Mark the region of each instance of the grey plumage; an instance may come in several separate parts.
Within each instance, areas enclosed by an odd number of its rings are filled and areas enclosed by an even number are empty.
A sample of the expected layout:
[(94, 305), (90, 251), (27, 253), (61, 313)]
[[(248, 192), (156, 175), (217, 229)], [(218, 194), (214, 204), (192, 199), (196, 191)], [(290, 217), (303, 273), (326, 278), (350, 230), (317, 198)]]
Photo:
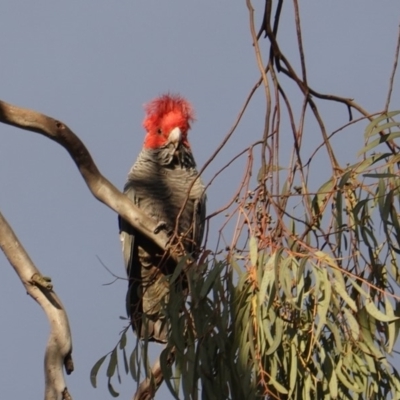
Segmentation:
[[(144, 148), (128, 174), (128, 180), (124, 188), (124, 193), (142, 210), (156, 222), (165, 224), (164, 228), (171, 232), (174, 230), (178, 213), (186, 200), (189, 188), (193, 181), (197, 176), (196, 166), (190, 149), (186, 144), (180, 143), (168, 143), (163, 147), (155, 149)], [(120, 232), (123, 250), (123, 256), (129, 281), (129, 287), (127, 295), (127, 312), (131, 319), (133, 328), (141, 338), (166, 343), (168, 331), (168, 322), (160, 311), (163, 301), (168, 301), (169, 285), (164, 276), (172, 274), (176, 265), (172, 259), (163, 260), (163, 251), (151, 241), (138, 232), (126, 221), (120, 218)], [(196, 252), (200, 248), (204, 230), (205, 207), (206, 199), (203, 182), (198, 178), (193, 185), (186, 204), (178, 223), (178, 232), (185, 235), (184, 245), (187, 252)]]

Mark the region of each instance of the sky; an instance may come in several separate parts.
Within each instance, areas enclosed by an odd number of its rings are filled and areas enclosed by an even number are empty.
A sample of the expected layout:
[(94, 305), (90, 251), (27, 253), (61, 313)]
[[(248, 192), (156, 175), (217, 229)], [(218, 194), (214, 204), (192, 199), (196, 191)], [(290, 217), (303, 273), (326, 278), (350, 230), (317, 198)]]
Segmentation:
[[(168, 91), (181, 93), (190, 100), (196, 111), (197, 119), (189, 136), (197, 164), (201, 167), (230, 129), (249, 92), (259, 77), (249, 27), (249, 19), (245, 1), (212, 0), (194, 1), (104, 1), (73, 0), (65, 2), (6, 0), (0, 4), (0, 99), (24, 107), (31, 108), (63, 121), (84, 141), (101, 172), (118, 187), (122, 188), (129, 169), (140, 150), (143, 140), (143, 104), (160, 94)], [(126, 281), (120, 280), (108, 285), (113, 279), (102, 263), (115, 274), (124, 277), (116, 214), (93, 198), (66, 151), (57, 144), (39, 135), (0, 124), (0, 208), (42, 274), (52, 276), (54, 288), (67, 310), (72, 331), (75, 372), (67, 378), (68, 389), (74, 398), (109, 399), (105, 369), (99, 371), (97, 389), (92, 388), (89, 379), (90, 369), (97, 360), (113, 348), (124, 325)], [(309, 83), (318, 91), (353, 98), (371, 112), (384, 109), (400, 19), (399, 0), (350, 2), (345, 0), (327, 1), (304, 0), (300, 6)], [(40, 307), (29, 297), (5, 257), (0, 253), (0, 300), (1, 340), (0, 384), (3, 399), (43, 398), (43, 354), (48, 335), (47, 319)], [(205, 183), (234, 154), (262, 136), (265, 105), (262, 90), (258, 90), (230, 143), (204, 173)], [(210, 213), (222, 207), (234, 192), (246, 158), (235, 164), (210, 187), (208, 209)], [(298, 69), (297, 43), (293, 26), (292, 2), (285, 2), (279, 36), (282, 49)], [(345, 144), (341, 143), (340, 162), (354, 162), (362, 145), (362, 128), (350, 131)], [(347, 122), (347, 110), (342, 106), (320, 102), (329, 133)], [(123, 373), (121, 385), (113, 381), (121, 399), (132, 398), (135, 382)], [(398, 72), (390, 108), (400, 109), (400, 70)], [(255, 1), (257, 24), (262, 21), (262, 2)], [(158, 399), (172, 399), (164, 385), (157, 394)], [(310, 142), (321, 140), (310, 125)], [(219, 220), (211, 228), (211, 238), (215, 238)], [(324, 183), (324, 177), (315, 175), (315, 184)], [(324, 156), (318, 159), (324, 171)], [(153, 347), (155, 353), (162, 347)]]

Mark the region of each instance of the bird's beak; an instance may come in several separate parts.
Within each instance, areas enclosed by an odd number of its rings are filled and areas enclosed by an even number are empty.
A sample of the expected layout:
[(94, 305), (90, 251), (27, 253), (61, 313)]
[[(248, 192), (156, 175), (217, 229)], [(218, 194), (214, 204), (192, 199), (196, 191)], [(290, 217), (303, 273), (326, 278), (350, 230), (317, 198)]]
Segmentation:
[(179, 127), (174, 127), (176, 128), (172, 129), (169, 135), (168, 141), (171, 143), (173, 143), (176, 148), (181, 141), (182, 137), (182, 133)]

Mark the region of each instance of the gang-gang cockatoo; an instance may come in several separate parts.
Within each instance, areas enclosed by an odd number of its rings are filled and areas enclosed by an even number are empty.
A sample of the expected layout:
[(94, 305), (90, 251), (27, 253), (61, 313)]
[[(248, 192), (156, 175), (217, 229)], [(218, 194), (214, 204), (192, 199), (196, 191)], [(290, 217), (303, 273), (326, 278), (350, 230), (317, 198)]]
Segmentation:
[[(196, 166), (188, 140), (188, 132), (194, 119), (194, 111), (189, 102), (179, 95), (165, 94), (145, 105), (146, 115), (143, 124), (146, 131), (143, 148), (129, 173), (124, 192), (144, 213), (153, 218), (156, 223), (168, 232), (174, 232), (178, 214), (187, 199), (186, 205), (178, 221), (178, 234), (184, 237), (183, 242), (186, 252), (191, 253), (198, 251), (203, 237), (206, 199), (204, 186), (200, 178), (196, 179), (188, 195), (188, 191), (197, 175)], [(149, 239), (135, 230), (128, 222), (120, 218), (119, 222), (124, 260), (129, 281), (127, 297), (127, 312), (131, 320), (133, 328), (140, 338), (145, 338), (150, 341), (167, 342), (168, 322), (161, 311), (162, 304), (168, 300), (169, 284), (165, 277), (173, 273), (176, 263), (171, 259), (165, 259), (163, 251)]]

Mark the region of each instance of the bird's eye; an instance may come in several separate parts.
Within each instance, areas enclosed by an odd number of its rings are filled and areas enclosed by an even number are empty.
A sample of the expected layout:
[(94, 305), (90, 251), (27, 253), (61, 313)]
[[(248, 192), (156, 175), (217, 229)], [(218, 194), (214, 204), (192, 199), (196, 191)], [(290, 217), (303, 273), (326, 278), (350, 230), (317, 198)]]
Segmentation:
[(162, 130), (160, 128), (157, 130), (157, 134), (161, 135), (162, 134)]

